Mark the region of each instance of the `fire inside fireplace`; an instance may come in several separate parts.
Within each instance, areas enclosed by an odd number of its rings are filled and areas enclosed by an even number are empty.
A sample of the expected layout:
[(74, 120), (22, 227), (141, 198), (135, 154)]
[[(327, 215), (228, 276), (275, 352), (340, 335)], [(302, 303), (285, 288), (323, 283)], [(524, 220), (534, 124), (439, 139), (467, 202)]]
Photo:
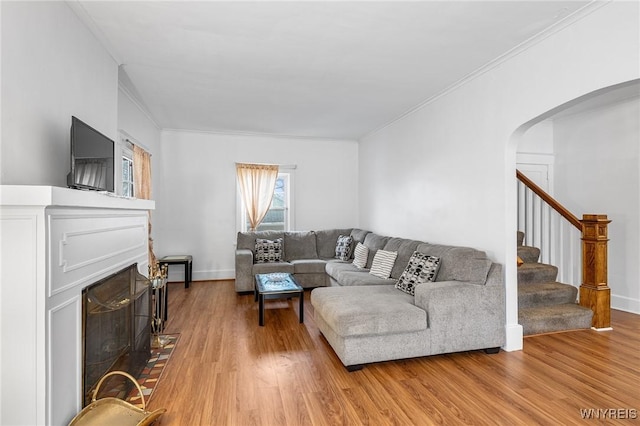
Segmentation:
[[(134, 377), (138, 376), (150, 358), (151, 332), (151, 297), (149, 280), (138, 272), (137, 263), (132, 265), (88, 287), (83, 290), (83, 339), (84, 347), (83, 360), (83, 406), (88, 405), (91, 401), (92, 393), (97, 383), (104, 374), (114, 370), (126, 371)], [(123, 380), (121, 384), (111, 385), (118, 388), (117, 396), (124, 396), (131, 389), (131, 384)]]

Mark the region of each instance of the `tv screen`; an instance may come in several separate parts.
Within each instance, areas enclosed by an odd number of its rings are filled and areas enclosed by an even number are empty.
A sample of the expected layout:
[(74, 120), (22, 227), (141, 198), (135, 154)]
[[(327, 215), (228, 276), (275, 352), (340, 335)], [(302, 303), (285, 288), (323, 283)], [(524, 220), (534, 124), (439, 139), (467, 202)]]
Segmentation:
[(67, 178), (68, 186), (72, 188), (114, 192), (114, 141), (94, 129), (74, 116), (72, 120), (71, 131), (71, 171)]

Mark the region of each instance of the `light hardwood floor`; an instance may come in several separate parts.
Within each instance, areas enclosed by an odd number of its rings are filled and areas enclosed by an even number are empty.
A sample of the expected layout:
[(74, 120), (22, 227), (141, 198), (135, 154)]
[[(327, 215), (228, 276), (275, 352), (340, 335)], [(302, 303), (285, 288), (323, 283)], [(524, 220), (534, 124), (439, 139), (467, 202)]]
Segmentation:
[[(317, 329), (313, 319), (313, 309), (309, 301), (309, 291), (305, 292), (305, 324), (298, 324), (297, 300), (267, 301), (264, 327), (258, 327), (257, 306), (252, 295), (236, 295), (232, 281), (193, 282), (187, 291), (180, 284), (170, 284), (168, 333), (180, 333), (180, 340), (150, 401), (149, 408), (168, 408), (158, 424), (165, 425), (456, 425), (501, 425), (640, 424), (640, 316), (617, 311), (612, 312), (613, 331), (601, 332), (586, 330), (525, 338), (523, 351), (490, 355), (477, 351), (371, 364), (360, 371), (348, 373)], [(583, 421), (581, 410), (607, 410), (590, 412), (594, 419)]]

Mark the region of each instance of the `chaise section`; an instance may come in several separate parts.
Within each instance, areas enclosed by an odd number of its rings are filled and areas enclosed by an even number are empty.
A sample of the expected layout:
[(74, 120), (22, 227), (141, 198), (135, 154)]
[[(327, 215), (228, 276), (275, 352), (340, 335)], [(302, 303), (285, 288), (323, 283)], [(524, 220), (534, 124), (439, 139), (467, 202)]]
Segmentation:
[(376, 286), (316, 288), (311, 292), (311, 302), (314, 307), (314, 319), (320, 330), (345, 366), (351, 366), (380, 361), (422, 356), (429, 352), (429, 343), (426, 312), (413, 304), (414, 297), (398, 290), (391, 285)]

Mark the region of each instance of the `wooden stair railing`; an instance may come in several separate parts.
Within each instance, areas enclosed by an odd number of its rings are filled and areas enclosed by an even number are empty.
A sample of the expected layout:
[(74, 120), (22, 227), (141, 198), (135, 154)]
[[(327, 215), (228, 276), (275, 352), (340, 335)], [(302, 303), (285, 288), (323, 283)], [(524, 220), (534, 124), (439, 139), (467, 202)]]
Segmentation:
[(596, 329), (610, 328), (610, 289), (608, 285), (607, 257), (608, 231), (608, 225), (611, 221), (604, 214), (584, 214), (581, 220), (573, 214), (517, 169), (515, 177), (542, 200), (581, 232), (582, 248), (582, 282), (580, 286), (580, 305), (589, 308), (593, 311), (592, 327)]

